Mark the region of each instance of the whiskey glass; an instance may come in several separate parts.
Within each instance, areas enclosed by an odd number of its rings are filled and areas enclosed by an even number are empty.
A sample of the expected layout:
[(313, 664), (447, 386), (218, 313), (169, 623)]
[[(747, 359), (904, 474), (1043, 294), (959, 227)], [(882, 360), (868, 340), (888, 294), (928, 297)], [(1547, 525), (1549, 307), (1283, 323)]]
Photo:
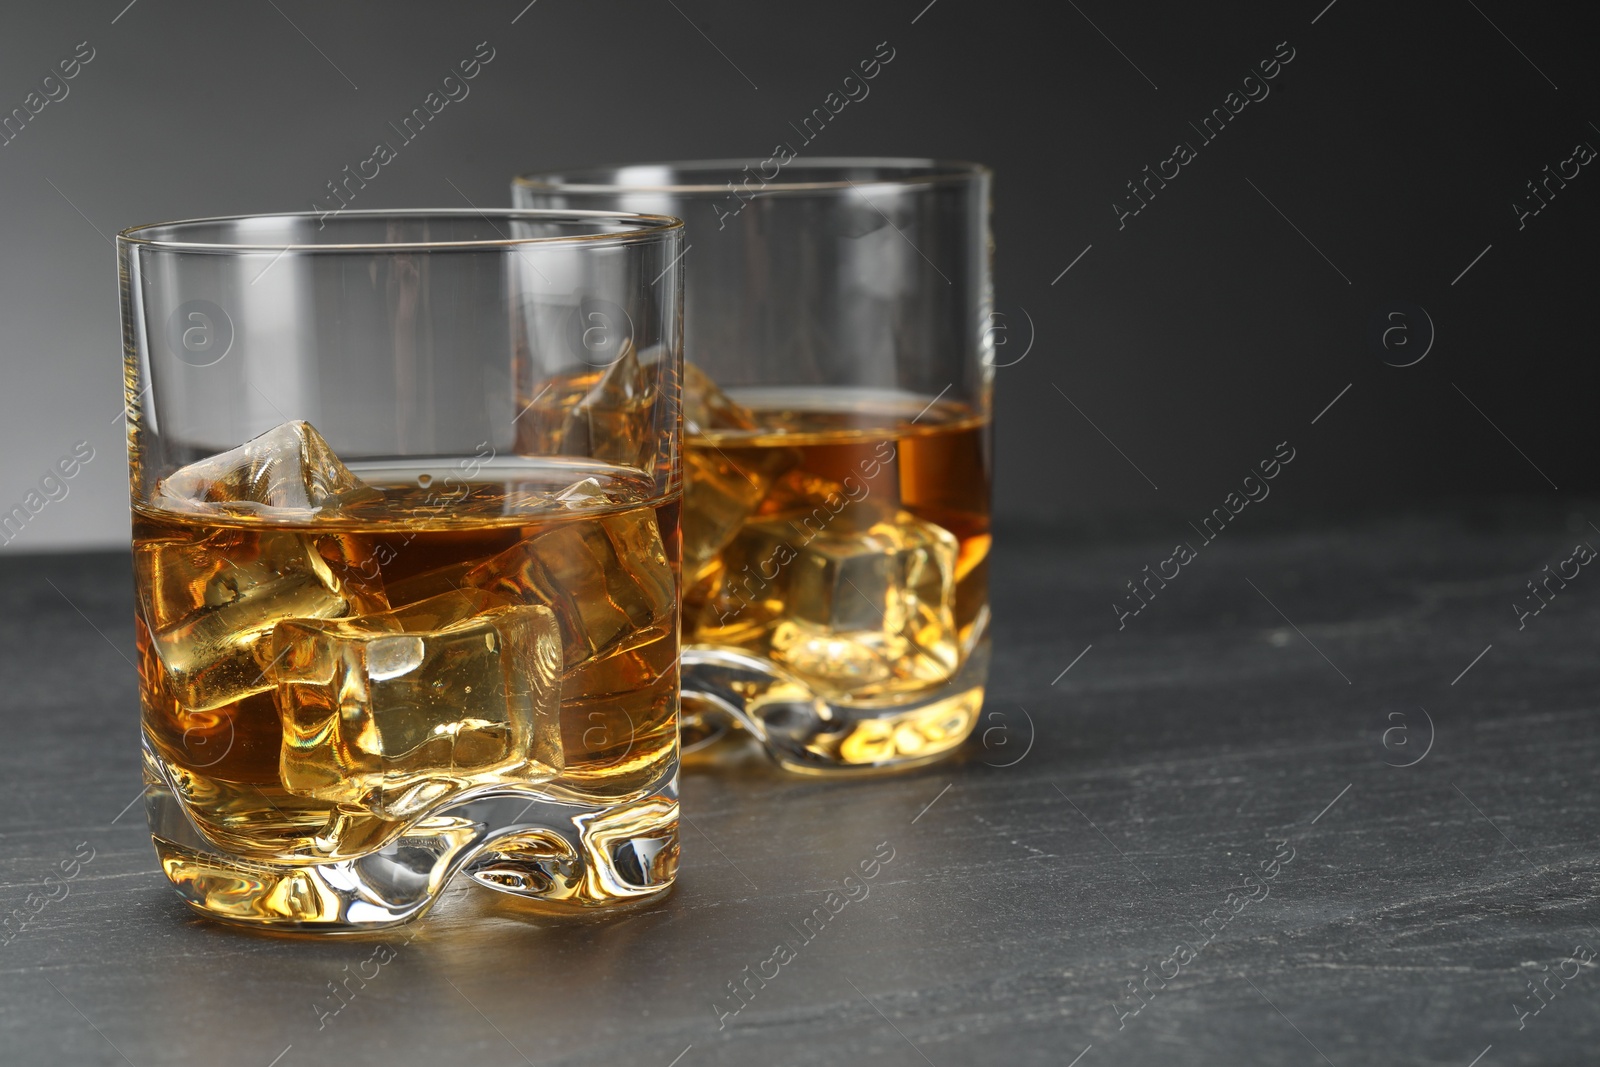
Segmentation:
[(768, 159), (645, 164), (524, 176), (513, 183), (513, 202), (521, 208), (622, 210), (669, 214), (685, 219), (684, 751), (698, 753), (731, 732), (752, 735), (784, 768), (807, 773), (860, 772), (925, 764), (957, 749), (979, 720), (989, 656), (987, 585), (993, 360), (989, 170), (981, 165), (921, 159), (801, 159), (784, 144)]
[[(192, 220), (132, 228), (118, 235), (147, 816), (162, 869), (183, 900), (207, 916), (273, 928), (341, 933), (393, 926), (425, 912), (456, 873), (549, 910), (601, 908), (652, 897), (670, 888), (677, 866), (681, 301), (679, 220), (613, 213), (497, 210), (310, 213)], [(548, 400), (535, 411), (519, 400), (513, 381), (540, 374)]]

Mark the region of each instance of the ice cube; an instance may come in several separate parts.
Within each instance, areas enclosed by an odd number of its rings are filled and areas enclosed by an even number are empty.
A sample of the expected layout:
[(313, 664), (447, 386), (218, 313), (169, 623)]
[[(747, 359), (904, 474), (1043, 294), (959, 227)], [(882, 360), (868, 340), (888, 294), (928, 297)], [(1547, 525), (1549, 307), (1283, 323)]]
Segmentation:
[(564, 668), (569, 671), (588, 660), (601, 659), (656, 640), (675, 627), (675, 581), (652, 509), (643, 508), (586, 519), (561, 519), (466, 573), (462, 584), (495, 593), (508, 602), (545, 604), (555, 613), (565, 650)]
[[(558, 491), (542, 488), (532, 488), (532, 482), (507, 494), (505, 506), (508, 511), (548, 512), (558, 510), (575, 510), (607, 506), (614, 502), (598, 478), (588, 477), (573, 483)], [(453, 563), (433, 569), (385, 580), (384, 587), (390, 606), (398, 607), (444, 593), (459, 590), (468, 584), (465, 579), (467, 572), (479, 564), (479, 559)]]
[(849, 475), (843, 482), (802, 469), (790, 469), (774, 481), (759, 509), (761, 515), (782, 519), (810, 534), (832, 526), (836, 531), (862, 531), (879, 522), (892, 521), (899, 508), (897, 482), (891, 478), (883, 485)]
[[(764, 641), (768, 629), (781, 613), (790, 569), (804, 540), (803, 532), (781, 520), (751, 521), (740, 527), (714, 565), (706, 568), (706, 579), (693, 590), (698, 607), (693, 619), (692, 639), (709, 643), (745, 645), (753, 641)], [(767, 652), (765, 646), (754, 651)]]
[(387, 608), (380, 589), (341, 583), (308, 535), (288, 530), (223, 529), (204, 536), (156, 540), (140, 544), (134, 557), (145, 622), (152, 632), (154, 649), (175, 697), (190, 712), (210, 710), (270, 688), (271, 632), (276, 623), (288, 618), (332, 618), (356, 611)]
[(611, 513), (555, 512), (533, 527), (522, 541), (470, 571), (462, 581), (509, 602), (542, 604), (554, 612), (563, 647), (561, 687), (567, 761), (562, 784), (609, 791), (634, 788), (654, 752), (663, 752), (676, 742), (678, 627), (675, 570), (652, 507), (644, 506)]
[(462, 589), (465, 573), (476, 565), (476, 560), (467, 560), (424, 571), (385, 583), (385, 590), (390, 606), (397, 608), (443, 594)]
[(684, 433), (699, 434), (716, 430), (755, 430), (759, 424), (754, 412), (728, 397), (705, 372), (692, 363), (684, 362), (683, 413)]
[(788, 448), (725, 448), (692, 444), (684, 450), (683, 554), (686, 573), (693, 577), (702, 566), (715, 558), (759, 508), (776, 478), (799, 462), (799, 454)]
[(292, 794), (334, 803), (388, 820), (408, 817), (474, 785), (547, 781), (564, 766), (560, 735), (560, 640), (554, 614), (539, 605), (509, 605), (480, 589), (444, 594), (388, 612), (340, 620), (287, 620), (274, 629), (276, 698), (283, 728), (280, 770), (284, 787)]
[(307, 536), (333, 576), (334, 585), (351, 603), (351, 613), (364, 614), (386, 610), (397, 605), (388, 600), (384, 576), (385, 554), (392, 551), (385, 543), (374, 543), (373, 537), (344, 532), (308, 532)]
[(725, 553), (726, 575), (712, 608), (725, 626), (764, 625), (768, 654), (825, 694), (860, 698), (919, 689), (947, 680), (958, 666), (960, 653), (953, 611), (956, 538), (944, 529), (901, 510), (860, 530), (833, 525), (814, 531), (781, 519), (748, 524)]
[(533, 396), (517, 419), (522, 426), (518, 448), (525, 453), (580, 455), (636, 467), (648, 467), (656, 450), (655, 402), (657, 397), (659, 362), (643, 363), (630, 341), (624, 341), (620, 356), (607, 367), (557, 375), (535, 386)]
[[(800, 456), (791, 449), (743, 448), (708, 440), (690, 441), (685, 449), (684, 466), (685, 495), (682, 527), (686, 576), (692, 583), (761, 505), (776, 479), (797, 464)], [(693, 364), (685, 363), (683, 397), (684, 432), (690, 436), (722, 431), (748, 431), (760, 428), (757, 414), (728, 397), (705, 372)]]
[(828, 505), (831, 499), (835, 505), (848, 499), (845, 486), (839, 482), (802, 469), (792, 469), (776, 479), (766, 498), (762, 510), (767, 514), (776, 515), (792, 512), (809, 512)]
[(591, 507), (604, 506), (611, 501), (599, 480), (594, 477), (588, 477), (570, 485), (552, 496), (551, 502), (569, 510), (573, 510)]
[(158, 505), (173, 510), (258, 516), (280, 519), (303, 519), (382, 497), (380, 493), (357, 479), (333, 452), (324, 438), (309, 423), (294, 420), (274, 428), (238, 447), (185, 466), (161, 481), (156, 491)]

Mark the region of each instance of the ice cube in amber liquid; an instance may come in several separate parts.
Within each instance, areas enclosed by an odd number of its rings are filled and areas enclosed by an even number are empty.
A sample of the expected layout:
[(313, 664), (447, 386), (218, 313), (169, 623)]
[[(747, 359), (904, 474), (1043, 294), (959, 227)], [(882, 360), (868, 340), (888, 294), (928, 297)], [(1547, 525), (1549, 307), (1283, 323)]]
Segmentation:
[(320, 494), (283, 493), (281, 471), (272, 475), (275, 497), (306, 505), (284, 518), (228, 494), (225, 508), (188, 498), (180, 509), (135, 504), (134, 541), (139, 593), (137, 623), (144, 733), (160, 773), (208, 844), (227, 855), (274, 865), (323, 864), (368, 854), (412, 830), (418, 818), (465, 790), (485, 785), (533, 785), (594, 806), (640, 801), (675, 765), (678, 651), (675, 599), (679, 567), (678, 500), (656, 497), (639, 471), (580, 458), (501, 457), (483, 466), (481, 458), (431, 460), (426, 466), (353, 464), (319, 480)]
[(987, 416), (960, 404), (865, 390), (793, 387), (724, 391), (691, 366), (685, 370), (684, 639), (687, 645), (743, 652), (765, 660), (833, 708), (834, 721), (797, 740), (810, 766), (915, 763), (957, 746), (975, 724), (982, 697), (982, 671), (962, 673), (984, 641), (987, 622), (987, 557), (990, 544)]

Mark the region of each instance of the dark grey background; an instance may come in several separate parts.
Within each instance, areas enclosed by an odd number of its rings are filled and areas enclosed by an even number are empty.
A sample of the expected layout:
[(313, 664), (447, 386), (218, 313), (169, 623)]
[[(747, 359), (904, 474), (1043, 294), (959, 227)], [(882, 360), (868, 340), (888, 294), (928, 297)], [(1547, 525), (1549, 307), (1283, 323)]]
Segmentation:
[[(350, 5), (109, 0), (8, 6), (0, 18), (0, 108), (8, 110), (82, 40), (96, 57), (0, 156), (0, 511), (15, 503), (81, 438), (97, 456), (6, 550), (45, 550), (125, 541), (116, 276), (109, 236), (129, 224), (196, 215), (305, 209), (483, 40), (496, 50), (493, 63), (362, 191), (353, 207), (504, 205), (513, 172), (593, 163), (765, 153), (884, 40), (896, 58), (809, 148), (816, 153), (930, 155), (979, 159), (996, 167), (997, 303), (1006, 332), (997, 387), (997, 512), (1086, 527), (1138, 515), (1198, 519), (1287, 438), (1304, 457), (1275, 487), (1274, 519), (1459, 495), (1595, 488), (1590, 243), (1600, 196), (1588, 167), (1519, 233), (1511, 202), (1581, 139), (1600, 146), (1591, 40), (1570, 6), (1495, 2), (1391, 5), (1362, 0), (1217, 5), (1037, 4), (957, 0), (756, 5), (725, 0)], [(1146, 164), (1155, 166), (1281, 40), (1296, 51), (1261, 103), (1252, 104), (1123, 230), (1110, 207)], [(1408, 369), (1386, 366), (1368, 340), (1369, 322), (1397, 300), (1425, 308), (1438, 334), (1428, 358)]]

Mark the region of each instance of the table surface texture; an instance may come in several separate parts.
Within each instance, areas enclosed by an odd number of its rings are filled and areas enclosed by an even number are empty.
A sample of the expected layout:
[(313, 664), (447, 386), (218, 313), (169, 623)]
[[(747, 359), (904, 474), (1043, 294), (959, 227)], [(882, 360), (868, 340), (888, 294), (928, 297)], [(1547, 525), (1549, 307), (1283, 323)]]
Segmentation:
[[(460, 883), (419, 924), (366, 939), (276, 938), (212, 924), (190, 913), (159, 874), (141, 812), (129, 559), (111, 553), (0, 560), (0, 916), (14, 916), (0, 951), (0, 1064), (310, 1065), (467, 1063), (692, 1067), (715, 1064), (1079, 1065), (1150, 1064), (1600, 1064), (1600, 928), (1595, 716), (1600, 577), (1580, 574), (1530, 590), (1600, 534), (1580, 517), (1509, 506), (1373, 517), (1219, 537), (1120, 626), (1113, 602), (1134, 607), (1125, 584), (1172, 555), (1170, 536), (1071, 541), (1039, 529), (1001, 529), (992, 568), (995, 650), (988, 700), (976, 735), (952, 760), (898, 776), (846, 781), (789, 777), (752, 755), (683, 774), (682, 873), (666, 900), (609, 918), (553, 918)], [(45, 882), (65, 861), (76, 877)], [(860, 864), (887, 857), (867, 881)]]

